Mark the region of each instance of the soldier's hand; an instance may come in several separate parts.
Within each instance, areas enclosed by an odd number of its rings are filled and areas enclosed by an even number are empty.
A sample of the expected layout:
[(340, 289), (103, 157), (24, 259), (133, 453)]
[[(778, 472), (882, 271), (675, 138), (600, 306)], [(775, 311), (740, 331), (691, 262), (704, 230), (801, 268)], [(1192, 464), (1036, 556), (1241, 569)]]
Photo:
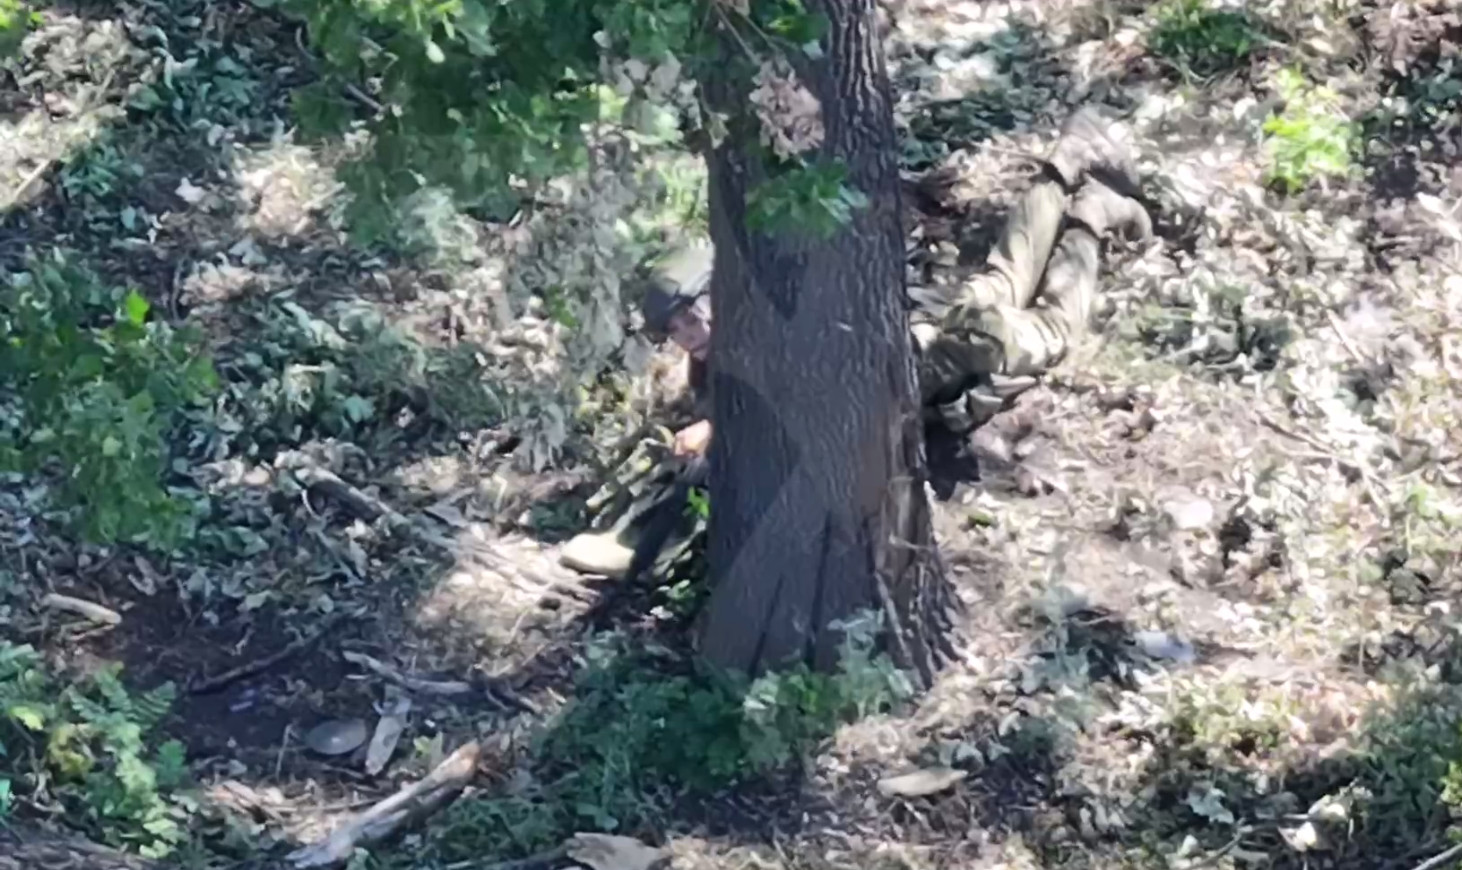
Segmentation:
[(686, 427), (675, 434), (672, 450), (676, 457), (692, 457), (704, 455), (710, 441), (711, 433), (711, 424), (709, 420), (703, 420)]

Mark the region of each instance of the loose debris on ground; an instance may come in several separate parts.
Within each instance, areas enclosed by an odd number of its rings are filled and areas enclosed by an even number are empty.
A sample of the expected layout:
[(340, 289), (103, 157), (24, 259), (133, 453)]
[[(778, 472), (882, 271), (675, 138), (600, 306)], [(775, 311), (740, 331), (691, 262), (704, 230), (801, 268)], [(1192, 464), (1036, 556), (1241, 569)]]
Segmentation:
[[(0, 94), (0, 259), (14, 288), (83, 288), (84, 305), (117, 305), (158, 330), (136, 345), (138, 371), (164, 373), (180, 419), (165, 468), (130, 462), (90, 493), (70, 493), (42, 468), (0, 480), (0, 710), (0, 812), (14, 818), (8, 853), (54, 856), (62, 824), (135, 858), (232, 867), (245, 856), (384, 867), (674, 867), (1431, 868), (1455, 865), (1454, 819), (1462, 798), (1462, 660), (1459, 656), (1462, 378), (1462, 13), (1449, 2), (1268, 3), (893, 0), (887, 4), (918, 282), (955, 282), (979, 263), (1014, 195), (1073, 104), (1098, 102), (1129, 124), (1161, 232), (1145, 250), (1111, 250), (1097, 336), (979, 437), (981, 480), (953, 485), (939, 505), (940, 544), (968, 605), (966, 657), (916, 702), (866, 654), (833, 680), (793, 674), (751, 695), (708, 687), (685, 664), (683, 615), (696, 599), (696, 578), (626, 595), (557, 567), (554, 548), (578, 528), (601, 471), (650, 423), (675, 365), (632, 345), (622, 357), (638, 378), (606, 378), (572, 411), (548, 390), (571, 335), (547, 298), (509, 299), (510, 276), (548, 270), (521, 225), (487, 226), (426, 202), (416, 214), (431, 242), (362, 251), (347, 241), (336, 168), (355, 144), (306, 142), (295, 130), (289, 93), (313, 75), (291, 21), (248, 5), (169, 2), (57, 5), (28, 39)], [(66, 410), (65, 450), (140, 451), (139, 422), (98, 394)], [(147, 536), (149, 547), (80, 544), (82, 532)], [(91, 498), (93, 528), (78, 527), (62, 497)]]

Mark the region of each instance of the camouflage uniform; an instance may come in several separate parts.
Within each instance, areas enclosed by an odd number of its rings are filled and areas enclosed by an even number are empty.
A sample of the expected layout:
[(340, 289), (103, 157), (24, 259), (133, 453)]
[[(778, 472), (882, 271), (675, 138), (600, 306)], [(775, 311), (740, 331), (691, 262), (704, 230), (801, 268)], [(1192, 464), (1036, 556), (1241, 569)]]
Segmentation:
[[(691, 510), (689, 491), (707, 484), (708, 470), (704, 458), (685, 459), (672, 455), (673, 433), (659, 429), (638, 438), (628, 456), (616, 464), (612, 475), (589, 500), (586, 508), (596, 520), (594, 530), (570, 540), (560, 557), (563, 564), (584, 572), (619, 577), (641, 567), (657, 575), (665, 572), (689, 550), (696, 536), (704, 530), (704, 521)], [(672, 253), (651, 271), (642, 308), (647, 334), (661, 339), (672, 316), (684, 307), (693, 305), (709, 321), (707, 298), (713, 251), (707, 243), (693, 243)], [(689, 397), (671, 412), (681, 425), (711, 418), (711, 410), (705, 363), (690, 357), (688, 361)], [(657, 552), (652, 564), (632, 566), (634, 554), (642, 540), (657, 538)]]
[(1101, 236), (1120, 227), (1141, 238), (1151, 234), (1151, 220), (1142, 205), (1129, 195), (1137, 190), (1135, 173), (1125, 149), (1108, 137), (1096, 115), (1085, 109), (1071, 116), (1041, 178), (1019, 200), (982, 272), (946, 300), (931, 300), (914, 313), (913, 333), (919, 358), (920, 397), (933, 414), (958, 430), (976, 427), (1065, 357), (1074, 339), (1086, 330), (1096, 296)]

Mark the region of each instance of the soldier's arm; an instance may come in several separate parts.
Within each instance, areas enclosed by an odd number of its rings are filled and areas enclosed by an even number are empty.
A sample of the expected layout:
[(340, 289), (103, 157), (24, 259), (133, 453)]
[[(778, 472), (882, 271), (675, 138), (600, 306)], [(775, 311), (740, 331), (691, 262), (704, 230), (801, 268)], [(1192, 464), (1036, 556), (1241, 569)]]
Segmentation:
[(706, 364), (702, 361), (691, 358), (689, 362), (689, 370), (688, 377), (692, 411), (695, 421), (676, 433), (675, 452), (680, 455), (701, 455), (710, 441), (711, 429), (711, 407), (708, 370)]

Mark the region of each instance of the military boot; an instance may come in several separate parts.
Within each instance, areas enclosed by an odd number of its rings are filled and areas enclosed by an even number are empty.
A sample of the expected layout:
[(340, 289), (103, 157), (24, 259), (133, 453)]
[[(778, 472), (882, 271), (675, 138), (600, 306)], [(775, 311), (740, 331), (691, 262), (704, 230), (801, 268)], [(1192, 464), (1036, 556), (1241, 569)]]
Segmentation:
[(1077, 190), (1088, 177), (1095, 176), (1125, 195), (1134, 196), (1139, 193), (1140, 186), (1134, 159), (1128, 147), (1112, 135), (1110, 127), (1096, 110), (1090, 107), (1085, 107), (1072, 114), (1063, 125), (1060, 138), (1047, 162), (1069, 192)]
[(620, 580), (629, 570), (634, 554), (633, 548), (622, 541), (618, 532), (612, 531), (579, 534), (569, 541), (560, 553), (559, 562), (565, 567), (584, 574), (599, 575)]
[(613, 579), (621, 579), (629, 570), (650, 503), (654, 493), (653, 488), (650, 493), (640, 492), (633, 494), (630, 502), (612, 525), (606, 529), (580, 533), (566, 543), (559, 554), (559, 564), (580, 573), (604, 576)]
[(1088, 228), (1099, 239), (1111, 231), (1132, 241), (1145, 242), (1152, 238), (1153, 229), (1151, 217), (1145, 207), (1137, 200), (1122, 194), (1095, 178), (1090, 178), (1078, 192), (1068, 211), (1068, 218)]

